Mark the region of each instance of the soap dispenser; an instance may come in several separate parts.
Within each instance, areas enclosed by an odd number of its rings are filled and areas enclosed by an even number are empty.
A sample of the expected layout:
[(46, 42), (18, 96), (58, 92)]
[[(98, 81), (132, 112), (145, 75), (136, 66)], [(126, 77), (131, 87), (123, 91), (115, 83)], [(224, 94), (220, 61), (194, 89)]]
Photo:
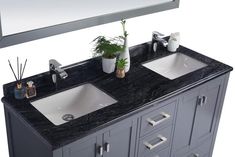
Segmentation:
[(170, 38), (168, 42), (167, 50), (171, 52), (176, 52), (177, 48), (178, 48), (178, 44), (177, 39), (173, 38)]
[(36, 96), (36, 88), (33, 81), (28, 81), (27, 83), (26, 92), (26, 96), (27, 98), (31, 98), (35, 96)]

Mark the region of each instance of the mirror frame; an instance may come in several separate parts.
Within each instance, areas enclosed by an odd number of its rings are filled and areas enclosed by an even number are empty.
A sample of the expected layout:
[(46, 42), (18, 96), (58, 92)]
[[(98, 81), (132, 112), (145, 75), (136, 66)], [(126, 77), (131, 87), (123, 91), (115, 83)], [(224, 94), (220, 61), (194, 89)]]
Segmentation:
[(2, 33), (1, 16), (1, 11), (0, 14), (0, 48), (2, 48), (14, 45), (31, 41), (51, 36), (60, 34), (77, 30), (94, 26), (112, 22), (121, 20), (122, 19), (126, 19), (143, 15), (145, 15), (158, 12), (172, 9), (180, 7), (179, 6), (179, 0), (174, 0), (171, 2), (169, 2), (161, 4), (151, 6), (138, 9), (130, 10), (122, 12), (113, 13), (99, 16), (96, 16), (89, 18), (79, 20), (65, 23), (51, 26), (33, 30), (19, 33), (5, 36), (4, 37)]

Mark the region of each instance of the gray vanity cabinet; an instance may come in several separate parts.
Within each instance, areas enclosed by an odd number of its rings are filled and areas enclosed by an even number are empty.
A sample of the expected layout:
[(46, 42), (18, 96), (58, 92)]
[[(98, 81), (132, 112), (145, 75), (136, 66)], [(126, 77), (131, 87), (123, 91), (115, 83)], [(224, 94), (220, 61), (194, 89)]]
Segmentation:
[[(209, 147), (211, 144), (212, 137), (215, 129), (216, 116), (218, 109), (220, 105), (219, 101), (220, 95), (222, 91), (223, 79), (220, 77), (202, 85), (192, 89), (183, 94), (179, 102), (174, 134), (173, 147), (173, 151), (174, 157), (181, 157), (186, 153), (192, 151), (196, 147), (201, 145), (205, 141), (209, 141)], [(210, 152), (209, 148), (204, 146), (203, 148), (207, 148), (205, 154)], [(193, 153), (195, 157), (200, 153)], [(190, 153), (189, 155), (184, 157), (190, 157)]]
[(173, 96), (170, 98), (160, 102), (154, 102), (147, 108), (129, 117), (124, 118), (115, 123), (110, 124), (106, 127), (86, 136), (83, 138), (52, 151), (52, 149), (46, 142), (26, 121), (7, 105), (5, 105), (5, 113), (8, 137), (9, 143), (10, 157), (97, 157), (212, 157), (212, 153), (218, 127), (228, 80), (230, 74), (226, 74), (208, 81), (202, 84), (197, 84), (197, 86)]
[(63, 148), (63, 157), (134, 157), (135, 144), (136, 134), (136, 127), (137, 123), (136, 120), (126, 120), (124, 121), (104, 129), (94, 134), (77, 141), (64, 147)]

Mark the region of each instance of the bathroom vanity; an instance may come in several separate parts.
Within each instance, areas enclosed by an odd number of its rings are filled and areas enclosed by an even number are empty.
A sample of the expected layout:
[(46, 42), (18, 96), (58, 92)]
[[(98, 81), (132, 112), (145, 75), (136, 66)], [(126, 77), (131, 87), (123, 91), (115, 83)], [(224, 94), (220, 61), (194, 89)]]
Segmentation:
[[(101, 58), (95, 58), (70, 66), (64, 68), (68, 74), (68, 78), (59, 82), (59, 87), (55, 89), (49, 72), (43, 73), (24, 79), (24, 82), (30, 80), (34, 81), (37, 88), (37, 97), (31, 99), (15, 100), (13, 96), (13, 90), (15, 82), (4, 85), (4, 97), (1, 99), (4, 105), (10, 157), (211, 157), (215, 141), (224, 100), (227, 84), (232, 67), (212, 59), (187, 48), (181, 46), (176, 53), (168, 52), (165, 48), (159, 49), (155, 54), (151, 49), (151, 43), (146, 43), (130, 48), (131, 60), (131, 68), (124, 79), (117, 79), (114, 74), (106, 74), (102, 72), (101, 65)], [(105, 101), (98, 104), (103, 106), (79, 116), (75, 113), (85, 110), (78, 106), (86, 107), (86, 100), (88, 105), (93, 104), (97, 101), (101, 101), (102, 97)], [(63, 121), (63, 115), (66, 113), (76, 117), (70, 121)], [(77, 91), (82, 87), (86, 92)], [(73, 91), (78, 94), (76, 101)], [(71, 103), (72, 98), (76, 103)], [(164, 68), (159, 70), (160, 65)], [(85, 94), (82, 97), (79, 93)], [(97, 100), (91, 103), (92, 99)], [(104, 104), (108, 101), (108, 106)], [(60, 105), (60, 110), (56, 105)]]

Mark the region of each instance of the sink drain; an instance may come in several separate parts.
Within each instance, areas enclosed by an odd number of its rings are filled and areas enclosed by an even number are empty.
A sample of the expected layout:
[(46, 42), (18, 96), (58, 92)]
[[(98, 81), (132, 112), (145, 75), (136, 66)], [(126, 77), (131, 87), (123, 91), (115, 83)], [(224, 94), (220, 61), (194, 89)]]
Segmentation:
[(63, 115), (62, 119), (65, 121), (70, 121), (74, 119), (74, 116), (71, 114), (67, 114)]

